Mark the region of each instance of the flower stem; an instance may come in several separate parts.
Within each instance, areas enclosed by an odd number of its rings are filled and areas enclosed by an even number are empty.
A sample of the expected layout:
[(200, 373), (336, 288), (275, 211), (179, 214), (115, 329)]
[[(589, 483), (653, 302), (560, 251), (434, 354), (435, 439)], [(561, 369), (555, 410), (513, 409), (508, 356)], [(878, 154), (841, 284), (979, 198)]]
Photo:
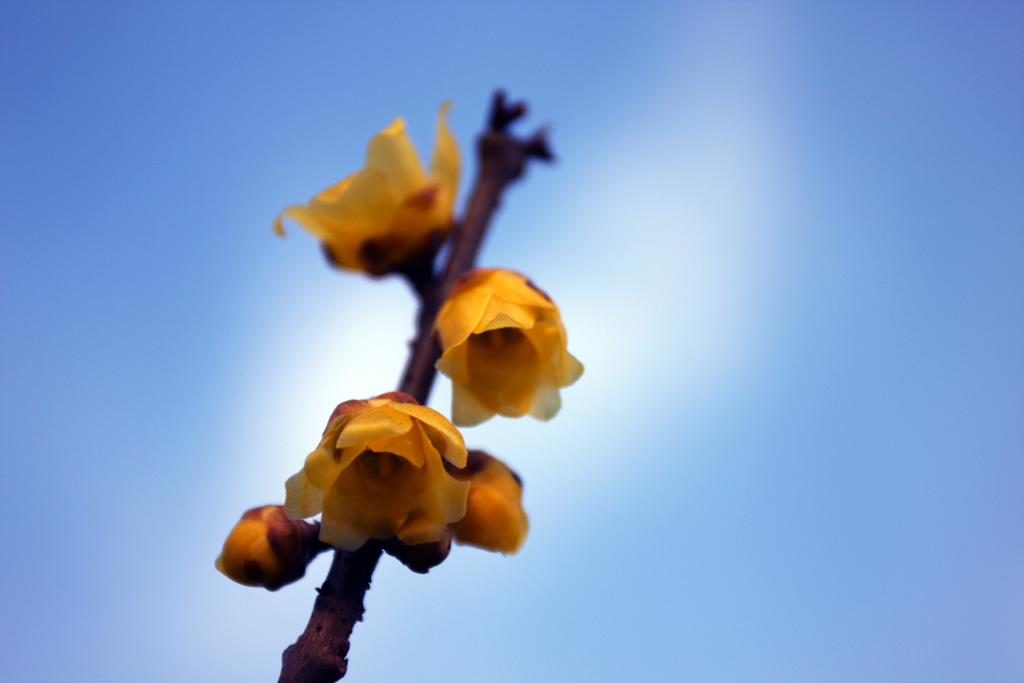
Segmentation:
[[(499, 205), (504, 189), (521, 176), (530, 158), (549, 161), (553, 158), (543, 129), (526, 139), (512, 137), (507, 127), (526, 113), (525, 102), (508, 103), (502, 91), (494, 94), (487, 128), (478, 140), (479, 171), (463, 219), (452, 233), (453, 245), (443, 272), (438, 278), (432, 268), (404, 273), (420, 299), (417, 331), (399, 388), (425, 406), (436, 374), (435, 364), (441, 353), (433, 328), (435, 318), (448, 293), (459, 277), (472, 268), (492, 215)], [(296, 642), (285, 650), (279, 683), (330, 683), (338, 680), (346, 674), (350, 635), (355, 624), (364, 614), (363, 600), (382, 551), (380, 542), (371, 540), (356, 551), (337, 550), (326, 580), (321, 588), (305, 631)]]

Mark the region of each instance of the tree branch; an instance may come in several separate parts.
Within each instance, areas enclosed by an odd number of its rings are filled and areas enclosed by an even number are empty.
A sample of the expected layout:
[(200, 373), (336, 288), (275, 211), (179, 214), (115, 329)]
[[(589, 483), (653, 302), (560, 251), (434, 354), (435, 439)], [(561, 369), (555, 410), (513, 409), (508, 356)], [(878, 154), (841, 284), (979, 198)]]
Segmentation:
[(304, 683), (316, 681), (337, 681), (346, 674), (350, 635), (356, 622), (361, 620), (364, 611), (363, 600), (381, 553), (380, 542), (370, 541), (356, 551), (337, 550), (326, 580), (319, 590), (310, 619), (302, 636), (284, 651), (282, 658), (282, 672), (277, 683)]
[[(526, 114), (527, 108), (524, 102), (507, 103), (504, 92), (499, 91), (494, 94), (487, 128), (478, 140), (479, 171), (463, 219), (452, 233), (453, 246), (444, 273), (438, 278), (432, 268), (417, 268), (404, 273), (421, 300), (417, 321), (417, 331), (399, 388), (425, 406), (436, 374), (435, 364), (441, 353), (433, 328), (435, 318), (449, 291), (461, 275), (472, 268), (488, 225), (506, 187), (520, 177), (531, 158), (549, 161), (553, 158), (543, 129), (526, 139), (515, 138), (508, 131), (509, 125)], [(356, 551), (337, 550), (327, 577), (317, 596), (309, 623), (297, 642), (285, 650), (279, 683), (331, 683), (346, 675), (350, 634), (364, 613), (363, 600), (381, 553), (381, 542), (370, 541)]]

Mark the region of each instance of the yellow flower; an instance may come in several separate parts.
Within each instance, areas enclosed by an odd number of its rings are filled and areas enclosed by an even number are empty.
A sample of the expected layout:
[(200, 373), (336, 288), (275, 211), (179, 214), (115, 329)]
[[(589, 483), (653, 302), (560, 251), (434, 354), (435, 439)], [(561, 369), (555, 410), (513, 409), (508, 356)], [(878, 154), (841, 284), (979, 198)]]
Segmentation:
[(216, 568), (229, 578), (244, 585), (265, 587), (271, 591), (302, 578), (309, 560), (315, 555), (315, 526), (289, 517), (279, 505), (268, 505), (248, 510), (231, 531), (215, 564)]
[(287, 481), (285, 511), (294, 518), (308, 517), (322, 512), (321, 541), (337, 547), (355, 551), (369, 538), (386, 539), (395, 536), (408, 546), (442, 540), (447, 524), (464, 516), (469, 485), (453, 478), (445, 471), (444, 460), (457, 467), (465, 466), (467, 452), (461, 435), (442, 415), (400, 392), (390, 392), (369, 400), (345, 401), (334, 410), (318, 448), (308, 455), (303, 469)]
[(558, 308), (545, 293), (520, 274), (504, 269), (478, 269), (467, 273), (456, 283), (439, 313), (435, 325), (443, 353), (435, 367), (453, 380), (452, 414), (454, 424), (468, 426), (481, 423), (497, 413), (514, 418), (527, 414), (546, 421), (557, 413), (561, 405), (559, 389), (573, 384), (583, 372), (583, 365), (567, 351), (567, 337)]
[(314, 196), (307, 205), (290, 205), (273, 222), (274, 231), (283, 236), (282, 218), (287, 217), (297, 222), (321, 241), (332, 260), (340, 267), (382, 275), (411, 260), (447, 234), (452, 224), (452, 208), (458, 183), (459, 163), (457, 145), (446, 123), (449, 102), (440, 107), (435, 142), (428, 175), (424, 174), (415, 150), (406, 134), (404, 121), (399, 118), (371, 139), (367, 147), (365, 167)]
[(522, 483), (519, 477), (501, 461), (482, 451), (470, 451), (466, 468), (452, 472), (456, 477), (470, 482), (466, 516), (451, 526), (456, 541), (505, 554), (515, 554), (525, 541), (529, 526), (528, 518), (522, 507)]

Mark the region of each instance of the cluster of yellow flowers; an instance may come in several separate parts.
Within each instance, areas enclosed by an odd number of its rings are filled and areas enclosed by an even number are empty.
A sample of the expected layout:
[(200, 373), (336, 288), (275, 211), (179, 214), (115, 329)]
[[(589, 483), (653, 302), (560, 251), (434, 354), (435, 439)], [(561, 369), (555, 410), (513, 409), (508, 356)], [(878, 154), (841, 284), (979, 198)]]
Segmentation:
[[(286, 504), (250, 510), (231, 533), (216, 566), (234, 581), (273, 589), (303, 575), (308, 553), (297, 540), (307, 528), (283, 523), (282, 518), (302, 519), (320, 514), (319, 542), (354, 551), (369, 539), (396, 540), (407, 546), (455, 541), (507, 554), (518, 552), (527, 535), (528, 519), (522, 505), (522, 481), (505, 463), (481, 451), (468, 451), (456, 425), (474, 426), (496, 415), (551, 419), (561, 406), (559, 390), (574, 383), (584, 368), (567, 350), (567, 337), (558, 308), (548, 295), (522, 274), (502, 269), (478, 269), (467, 272), (455, 283), (438, 313), (433, 331), (443, 352), (435, 367), (452, 379), (452, 421), (401, 392), (389, 392), (370, 399), (343, 401), (332, 413), (317, 448), (307, 456), (304, 467), (286, 482)], [(319, 239), (335, 266), (376, 275), (392, 273), (433, 254), (452, 229), (459, 165), (456, 142), (446, 124), (447, 104), (441, 106), (429, 174), (423, 171), (400, 118), (372, 138), (367, 148), (365, 168), (317, 194), (304, 206), (289, 206), (274, 222), (274, 230), (283, 235), (282, 218), (291, 218)]]

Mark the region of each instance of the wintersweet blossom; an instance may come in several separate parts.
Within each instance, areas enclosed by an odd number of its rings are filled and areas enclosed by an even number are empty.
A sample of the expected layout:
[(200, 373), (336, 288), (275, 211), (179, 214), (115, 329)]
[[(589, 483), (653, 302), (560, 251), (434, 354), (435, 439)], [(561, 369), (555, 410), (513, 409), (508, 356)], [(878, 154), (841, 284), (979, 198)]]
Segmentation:
[(528, 518), (522, 506), (522, 481), (505, 463), (482, 451), (470, 451), (466, 467), (453, 473), (456, 477), (470, 482), (466, 515), (459, 521), (450, 525), (457, 543), (472, 545), (505, 554), (514, 554), (519, 550), (525, 540), (529, 527)]
[(340, 267), (380, 275), (390, 272), (441, 241), (451, 228), (454, 202), (459, 175), (459, 158), (457, 146), (445, 120), (450, 103), (443, 103), (439, 111), (435, 142), (428, 174), (424, 174), (416, 153), (406, 133), (404, 120), (398, 117), (386, 128), (371, 139), (367, 148), (364, 168), (322, 191), (304, 205), (288, 206), (275, 220), (273, 226), (276, 233), (283, 236), (282, 218), (291, 218), (320, 240), (331, 259)]
[(268, 505), (247, 510), (230, 533), (215, 563), (216, 568), (229, 578), (244, 585), (265, 587), (270, 590), (275, 590), (302, 577), (312, 553), (308, 541), (314, 539), (313, 526), (289, 517), (279, 505)]
[(477, 269), (467, 273), (456, 283), (438, 314), (435, 326), (443, 352), (436, 368), (453, 380), (452, 411), (454, 424), (468, 426), (478, 424), (497, 414), (512, 417), (528, 414), (542, 420), (549, 420), (561, 407), (559, 389), (573, 384), (583, 372), (583, 365), (567, 351), (567, 337), (558, 308), (547, 295), (523, 275), (505, 269)]
[(307, 458), (303, 469), (287, 481), (285, 511), (297, 519), (322, 513), (320, 540), (335, 547), (356, 550), (370, 538), (385, 539), (396, 537), (407, 545), (437, 542), (444, 537), (446, 524), (464, 517), (469, 484), (455, 479), (445, 469), (444, 462), (459, 468), (466, 464), (467, 453), (461, 433), (443, 416), (401, 392), (390, 392), (369, 400), (345, 401), (334, 410), (318, 447)]

